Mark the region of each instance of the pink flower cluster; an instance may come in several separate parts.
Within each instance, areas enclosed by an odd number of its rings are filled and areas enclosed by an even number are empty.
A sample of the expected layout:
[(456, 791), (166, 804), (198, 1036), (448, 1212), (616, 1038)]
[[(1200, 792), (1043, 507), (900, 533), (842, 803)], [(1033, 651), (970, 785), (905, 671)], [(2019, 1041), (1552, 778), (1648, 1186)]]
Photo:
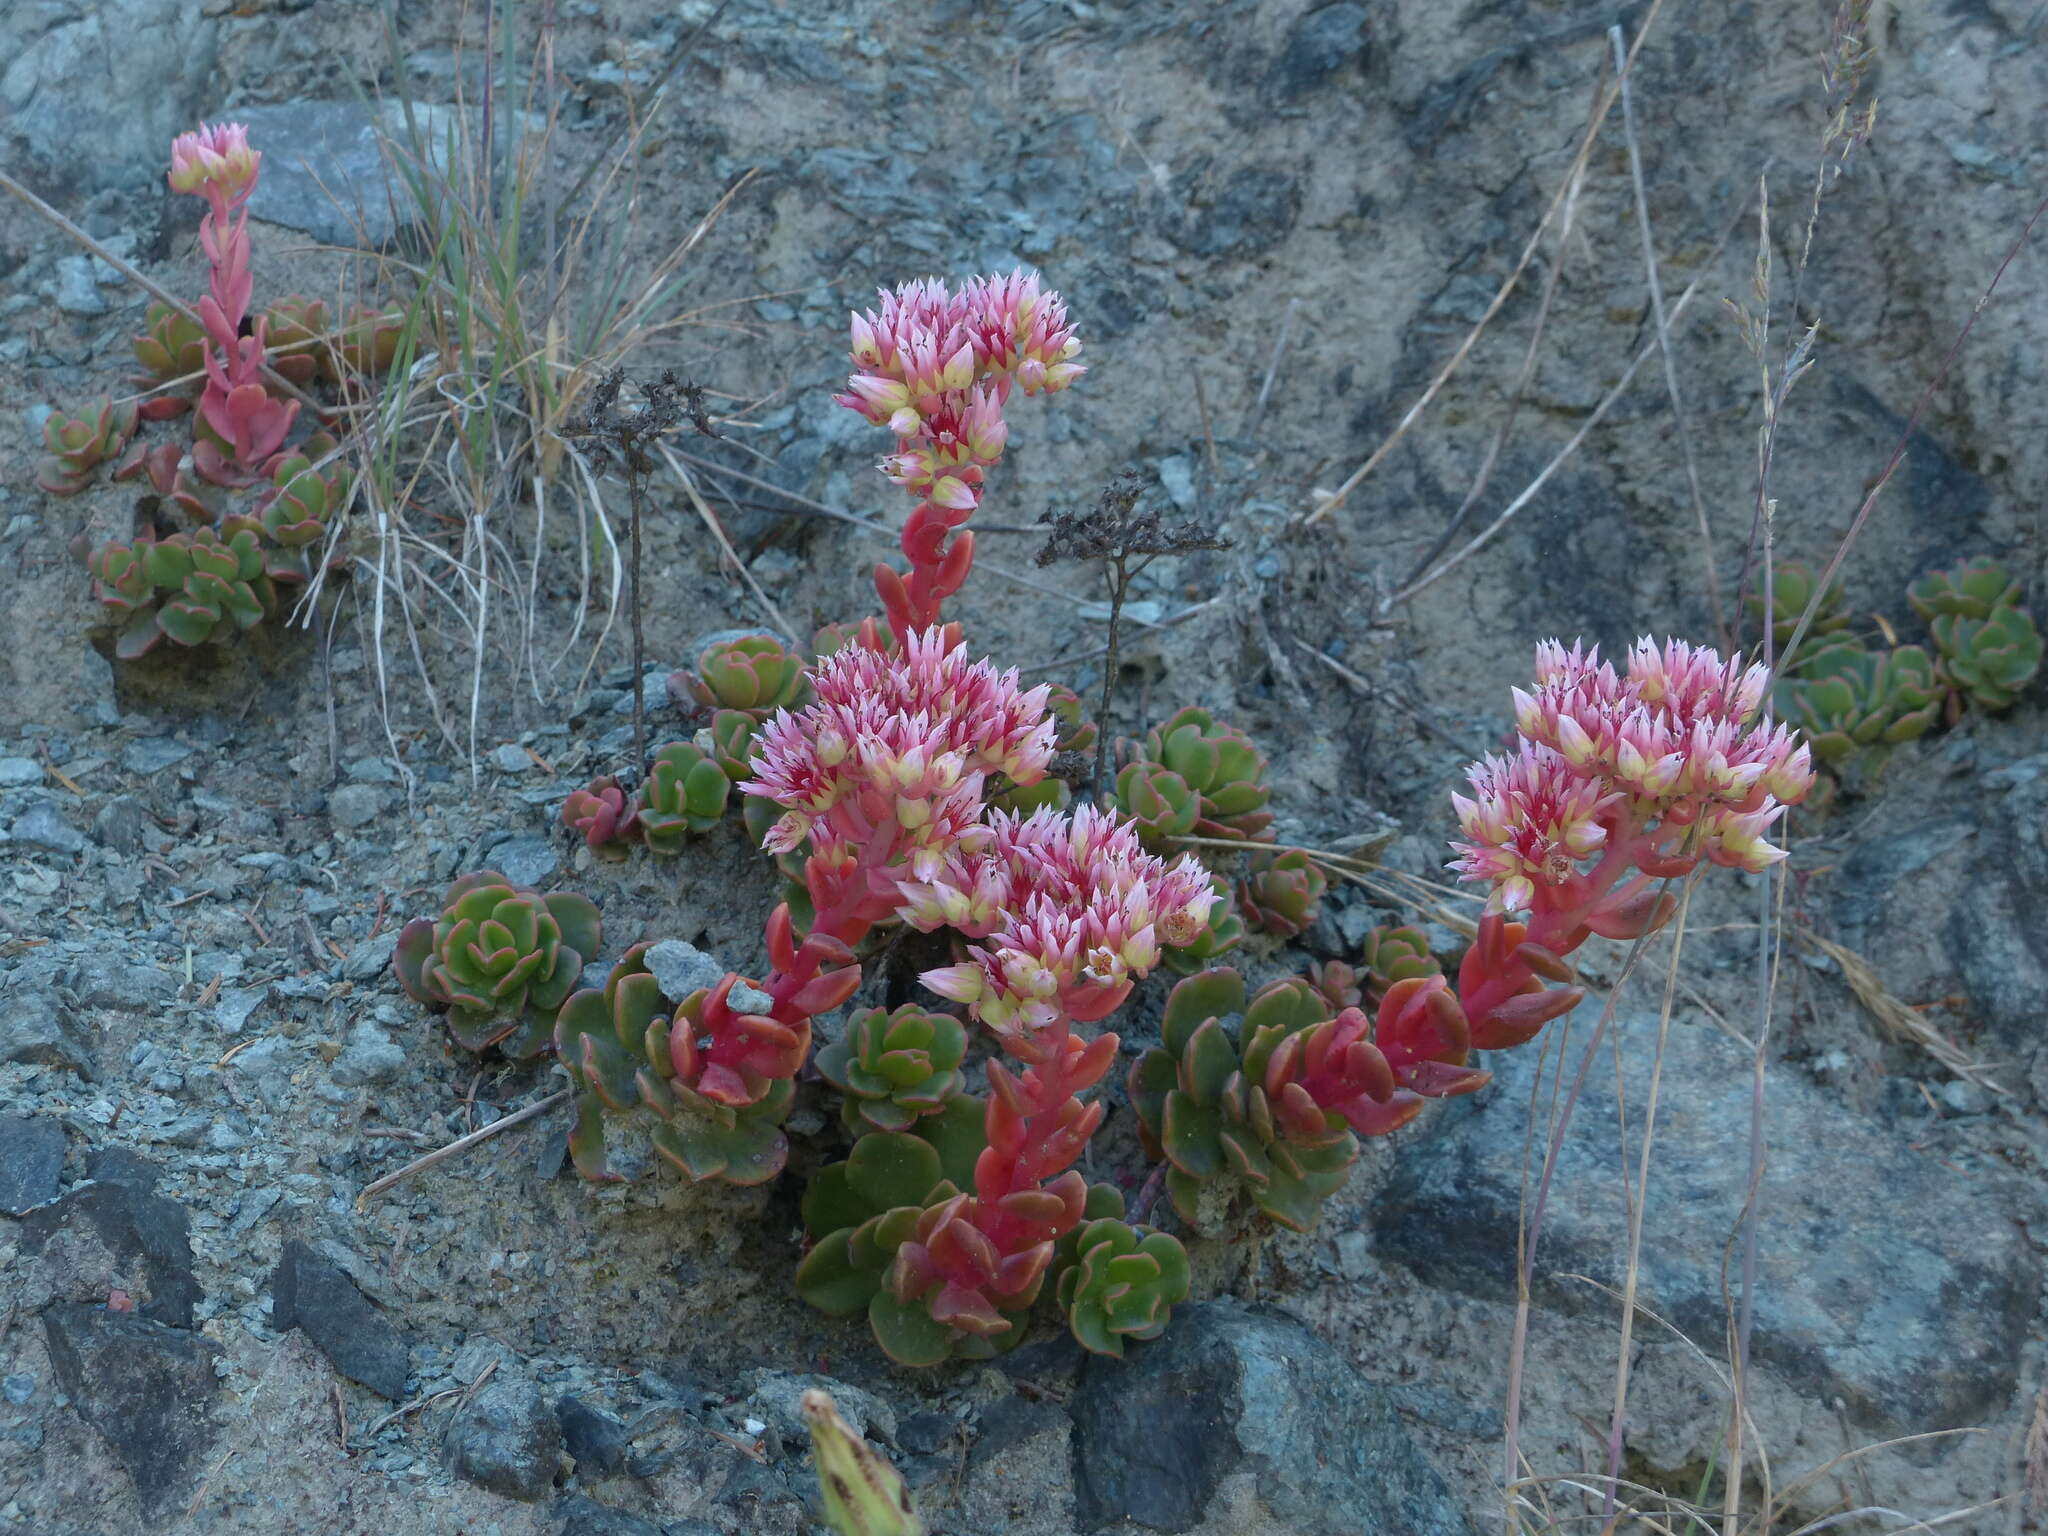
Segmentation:
[(972, 564), (972, 534), (949, 540), (979, 505), (984, 471), (1002, 456), (1009, 433), (1002, 411), (1014, 386), (1028, 395), (1062, 391), (1086, 370), (1070, 360), (1080, 349), (1062, 299), (1020, 270), (1003, 277), (973, 278), (955, 292), (938, 279), (917, 280), (881, 293), (877, 310), (852, 315), (850, 388), (835, 400), (895, 434), (896, 451), (879, 466), (887, 478), (920, 499), (903, 530), (901, 546), (912, 567), (907, 577), (886, 567), (877, 568), (877, 587), (898, 638), (937, 623), (940, 602), (958, 590)]
[(1043, 777), (1057, 727), (1046, 711), (1047, 687), (1022, 690), (1015, 669), (999, 674), (988, 661), (969, 662), (962, 645), (946, 650), (941, 630), (914, 632), (895, 654), (850, 644), (818, 663), (810, 675), (816, 701), (797, 713), (778, 711), (756, 739), (755, 774), (745, 792), (775, 801), (787, 811), (765, 843), (772, 852), (793, 852), (809, 838), (815, 848), (849, 850), (877, 876), (902, 855), (920, 880), (936, 874), (949, 854), (987, 839), (980, 820), (986, 779), (997, 772), (1022, 785)]
[(1131, 824), (1086, 804), (1067, 816), (1044, 808), (1025, 817), (996, 811), (989, 819), (986, 840), (963, 847), (929, 878), (902, 882), (900, 917), (923, 932), (951, 926), (972, 938), (986, 940), (968, 961), (924, 973), (921, 980), (936, 993), (962, 1003), (1022, 1061), (1037, 1060), (1034, 1042), (1063, 1018), (1092, 1023), (1122, 1004), (1134, 983), (1158, 964), (1162, 946), (1187, 944), (1202, 930), (1216, 896), (1208, 874), (1193, 858), (1184, 855), (1171, 865), (1144, 851)]
[(210, 291), (196, 306), (207, 337), (203, 355), (207, 378), (200, 404), (201, 435), (193, 447), (193, 466), (210, 481), (231, 486), (249, 483), (282, 447), (297, 413), (298, 402), (274, 400), (262, 382), (265, 353), (265, 321), (259, 316), (242, 335), (252, 294), (247, 204), (259, 177), (261, 154), (250, 147), (245, 127), (231, 123), (203, 127), (174, 140), (168, 182), (173, 191), (205, 197), (210, 209), (200, 224), (199, 240), (211, 266)]
[(1768, 829), (1810, 790), (1815, 779), (1809, 751), (1789, 729), (1756, 721), (1768, 682), (1768, 671), (1686, 643), (1643, 638), (1632, 648), (1624, 676), (1591, 651), (1550, 640), (1537, 648), (1535, 691), (1514, 690), (1521, 747), (1513, 757), (1488, 757), (1467, 771), (1474, 794), (1454, 797), (1465, 839), (1452, 866), (1463, 878), (1493, 886), (1489, 912), (1532, 908), (1542, 892), (1567, 903), (1584, 881), (1584, 861), (1621, 856), (1652, 877), (1681, 874), (1699, 858), (1758, 872), (1784, 855), (1767, 841)]

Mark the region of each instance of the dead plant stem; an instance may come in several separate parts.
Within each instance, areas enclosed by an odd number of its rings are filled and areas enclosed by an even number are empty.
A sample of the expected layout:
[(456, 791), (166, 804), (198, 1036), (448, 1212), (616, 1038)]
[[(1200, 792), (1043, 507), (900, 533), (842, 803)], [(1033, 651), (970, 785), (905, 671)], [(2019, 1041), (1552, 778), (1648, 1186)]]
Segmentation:
[(529, 1121), (571, 1098), (573, 1090), (565, 1088), (420, 1157), (365, 1187), (355, 1203), (359, 1211), (366, 1209), (370, 1201), (409, 1177), (466, 1152), (482, 1141), (524, 1122)]

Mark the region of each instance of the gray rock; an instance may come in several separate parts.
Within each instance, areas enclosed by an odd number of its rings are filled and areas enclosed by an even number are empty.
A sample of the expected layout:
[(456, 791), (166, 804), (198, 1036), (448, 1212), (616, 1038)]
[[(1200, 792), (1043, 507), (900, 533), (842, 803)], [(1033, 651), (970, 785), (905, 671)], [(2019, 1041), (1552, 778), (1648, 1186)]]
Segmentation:
[(509, 839), (497, 845), (490, 853), (491, 864), (516, 885), (536, 887), (554, 875), (560, 867), (560, 855), (555, 846), (545, 837), (523, 836)]
[[(1832, 910), (1844, 942), (1871, 959), (1892, 991), (1910, 997), (1952, 991), (1959, 979), (1973, 1014), (1984, 1026), (1980, 1052), (1991, 1060), (2048, 1062), (2038, 1022), (2048, 1014), (2048, 938), (2039, 915), (2048, 899), (2048, 780), (2025, 760), (1985, 779), (2004, 785), (2004, 793), (1955, 795), (1946, 814), (1861, 841), (1841, 861)], [(2019, 1072), (1998, 1074), (2012, 1087)]]
[[(253, 217), (309, 234), (325, 244), (376, 249), (387, 246), (401, 227), (416, 221), (416, 207), (403, 177), (395, 173), (380, 141), (380, 131), (400, 147), (412, 144), (404, 106), (395, 99), (380, 105), (340, 99), (238, 107), (235, 115), (249, 126), (251, 141), (264, 151), (261, 181), (249, 204)], [(456, 108), (415, 101), (412, 116), (426, 160), (436, 165), (443, 164), (450, 133), (463, 131)]]
[(575, 1461), (580, 1475), (607, 1475), (622, 1470), (628, 1438), (625, 1425), (569, 1394), (556, 1399), (554, 1410), (564, 1447)]
[(18, 989), (0, 995), (0, 1062), (16, 1062), (71, 1070), (89, 1080), (97, 1075), (97, 1064), (92, 1050), (73, 1013), (50, 990)]
[[(1857, 1425), (1887, 1435), (1980, 1421), (2010, 1395), (2039, 1280), (2037, 1262), (1994, 1189), (1911, 1153), (1797, 1075), (1778, 1072), (1770, 1083), (1753, 1358), (1820, 1403), (1843, 1399)], [(1720, 1339), (1725, 1326), (1721, 1235), (1735, 1228), (1748, 1176), (1749, 1056), (1716, 1030), (1676, 1024), (1666, 1046), (1651, 1199), (1643, 1219), (1641, 1301), (1694, 1340)], [(1494, 1055), (1497, 1086), (1438, 1115), (1431, 1133), (1412, 1141), (1375, 1210), (1378, 1249), (1430, 1283), (1504, 1301), (1513, 1299), (1528, 1100), (1537, 1054), (1526, 1051)], [(1589, 1075), (1564, 1143), (1535, 1266), (1538, 1303), (1563, 1311), (1612, 1308), (1591, 1286), (1555, 1278), (1573, 1272), (1618, 1287), (1626, 1261), (1626, 1217), (1615, 1191), (1618, 1120), (1614, 1074), (1605, 1058)], [(1646, 1100), (1655, 1022), (1622, 1020), (1631, 1117)]]
[(143, 803), (135, 796), (119, 795), (110, 799), (95, 816), (93, 823), (93, 837), (103, 846), (121, 853), (137, 853), (143, 850), (145, 833), (149, 823), (149, 815)]
[(1189, 205), (1161, 223), (1162, 232), (1184, 251), (1206, 258), (1245, 258), (1258, 255), (1283, 241), (1299, 217), (1303, 195), (1297, 180), (1274, 167), (1245, 166), (1233, 172), (1213, 193), (1199, 181), (1182, 189)]
[(1303, 1325), (1283, 1312), (1220, 1300), (1180, 1308), (1160, 1341), (1132, 1346), (1126, 1360), (1090, 1357), (1073, 1401), (1077, 1509), (1084, 1529), (1095, 1530), (1127, 1518), (1150, 1531), (1185, 1532), (1204, 1520), (1224, 1478), (1248, 1472), (1258, 1500), (1281, 1527), (1304, 1536), (1464, 1536), (1469, 1529), (1458, 1501), (1405, 1433), (1382, 1389), (1367, 1381)]
[(16, 788), (40, 785), (45, 781), (46, 775), (41, 765), (32, 759), (24, 757), (0, 757), (0, 788)]
[(459, 1477), (504, 1496), (529, 1501), (543, 1498), (552, 1487), (562, 1440), (558, 1423), (535, 1385), (521, 1376), (499, 1373), (455, 1409), (446, 1432), (445, 1447), (450, 1470)]
[(281, 1109), (291, 1098), (291, 1077), (294, 1063), (290, 1043), (275, 1036), (258, 1041), (233, 1057), (229, 1068), (251, 1081), (268, 1108)]
[(398, 929), (392, 928), (384, 933), (356, 944), (342, 964), (341, 973), (344, 979), (361, 982), (375, 979), (389, 969), (398, 938)]
[(109, 306), (98, 290), (90, 259), (82, 255), (63, 258), (58, 261), (54, 300), (57, 308), (64, 313), (83, 318), (97, 317), (106, 313)]
[(357, 1087), (394, 1080), (403, 1074), (408, 1059), (404, 1050), (392, 1041), (382, 1028), (368, 1018), (360, 1018), (351, 1028), (345, 1047), (330, 1069), (331, 1080), (344, 1086)]
[(180, 984), (172, 974), (154, 965), (133, 963), (116, 954), (95, 950), (80, 958), (70, 974), (69, 983), (81, 1006), (124, 1011), (151, 1011), (173, 1000)]
[[(549, 1513), (560, 1522), (557, 1536), (666, 1536), (664, 1528), (642, 1518), (597, 1503), (586, 1496), (579, 1494), (558, 1501)], [(715, 1531), (715, 1527), (705, 1526), (706, 1531)], [(684, 1522), (692, 1526), (698, 1522)]]
[(1294, 99), (1312, 92), (1365, 54), (1368, 13), (1364, 4), (1338, 3), (1307, 12), (1295, 24), (1273, 69), (1273, 86), (1283, 98)]
[(1003, 1463), (1015, 1452), (1042, 1436), (1054, 1436), (1054, 1454), (1059, 1457), (1072, 1433), (1072, 1423), (1067, 1413), (1050, 1401), (1026, 1399), (1015, 1395), (1001, 1399), (981, 1412), (969, 1466), (976, 1479), (1004, 1476)]
[(7, 8), (12, 41), (0, 73), (0, 100), (10, 121), (11, 148), (22, 152), (15, 173), (26, 172), (67, 192), (66, 203), (111, 185), (161, 183), (171, 138), (194, 127), (204, 106), (219, 97), (215, 68), (219, 22), (185, 0), (121, 0), (103, 5), (26, 4)]
[(240, 1032), (252, 1014), (269, 996), (267, 985), (249, 988), (230, 988), (223, 991), (216, 1003), (214, 1011), (215, 1024), (225, 1033), (232, 1034)]
[(898, 1426), (896, 1442), (907, 1454), (932, 1457), (951, 1445), (961, 1428), (961, 1421), (953, 1414), (937, 1411), (922, 1411), (903, 1419)]
[(502, 771), (510, 773), (523, 773), (533, 771), (537, 766), (532, 757), (523, 747), (509, 743), (498, 746), (489, 754), (492, 764)]
[(122, 755), (123, 766), (131, 773), (142, 776), (150, 776), (183, 761), (192, 754), (195, 748), (168, 737), (145, 737), (132, 742)]
[(14, 842), (62, 855), (72, 856), (82, 852), (86, 846), (86, 839), (65, 817), (53, 801), (43, 800), (35, 803), (13, 821), (10, 831)]
[(272, 1324), (281, 1332), (296, 1325), (343, 1375), (391, 1401), (404, 1401), (410, 1366), (409, 1348), (389, 1319), (363, 1296), (349, 1277), (297, 1239), (287, 1240), (272, 1279)]
[(327, 797), (327, 811), (338, 826), (353, 830), (369, 825), (383, 815), (390, 804), (390, 794), (384, 789), (372, 784), (352, 783), (335, 788)]
[(16, 1217), (57, 1197), (65, 1150), (65, 1138), (61, 1123), (54, 1116), (0, 1115), (0, 1212)]
[(665, 940), (650, 947), (643, 957), (664, 996), (672, 1003), (679, 1003), (696, 990), (713, 986), (724, 976), (726, 968), (718, 960), (683, 940)]
[(810, 1432), (799, 1407), (802, 1393), (813, 1388), (830, 1392), (841, 1413), (857, 1434), (894, 1443), (897, 1422), (895, 1413), (888, 1403), (867, 1390), (824, 1376), (799, 1374), (764, 1368), (744, 1373), (742, 1379), (750, 1388), (743, 1410), (774, 1427), (787, 1445), (806, 1444)]
[(61, 1294), (95, 1292), (102, 1295), (117, 1283), (137, 1300), (137, 1315), (178, 1328), (191, 1328), (201, 1290), (194, 1275), (187, 1212), (178, 1203), (157, 1195), (140, 1179), (95, 1180), (76, 1186), (59, 1200), (36, 1207), (23, 1216), (18, 1236), (22, 1253), (42, 1257), (54, 1288)]
[(152, 1518), (175, 1512), (193, 1490), (218, 1431), (213, 1411), (219, 1392), (215, 1350), (199, 1335), (136, 1315), (110, 1312), (92, 1304), (56, 1304), (44, 1310), (44, 1334), (56, 1379), (77, 1414), (104, 1439), (133, 1482), (139, 1501)]

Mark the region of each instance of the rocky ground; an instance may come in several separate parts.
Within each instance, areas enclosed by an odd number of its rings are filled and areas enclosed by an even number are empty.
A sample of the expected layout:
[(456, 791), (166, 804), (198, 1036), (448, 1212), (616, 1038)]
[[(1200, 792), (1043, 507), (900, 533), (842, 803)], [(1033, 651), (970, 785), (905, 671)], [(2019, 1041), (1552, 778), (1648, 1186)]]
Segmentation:
[[(749, 971), (775, 882), (730, 821), (672, 860), (594, 866), (552, 819), (566, 791), (631, 754), (622, 631), (533, 681), (492, 655), (473, 763), (443, 739), (402, 646), (381, 666), (364, 582), (337, 599), (330, 627), (200, 671), (116, 671), (87, 644), (88, 588), (66, 545), (133, 516), (121, 486), (60, 502), (34, 491), (26, 425), (0, 469), (0, 1526), (31, 1531), (810, 1532), (817, 1513), (795, 1396), (818, 1378), (903, 1469), (935, 1529), (965, 1534), (1467, 1532), (1493, 1523), (1531, 1091), (1591, 1035), (1590, 1003), (1563, 1053), (1500, 1060), (1498, 1084), (1369, 1149), (1314, 1235), (1194, 1246), (1198, 1299), (1125, 1364), (1088, 1359), (1051, 1325), (999, 1364), (910, 1373), (794, 1297), (798, 1179), (747, 1192), (649, 1178), (595, 1191), (564, 1168), (564, 1122), (545, 1115), (366, 1200), (380, 1174), (554, 1092), (553, 1071), (465, 1057), (390, 977), (393, 939), (454, 874), (483, 865), (599, 901), (609, 960), (638, 938), (681, 938)], [(1459, 765), (1499, 740), (1535, 639), (1712, 631), (1680, 430), (1653, 363), (1496, 542), (1413, 602), (1378, 611), (1466, 497), (1523, 371), (1550, 247), (1429, 417), (1332, 517), (1299, 520), (1377, 446), (1480, 317), (1566, 174), (1607, 61), (1609, 14), (1564, 0), (1373, 5), (1191, 0), (909, 5), (562, 3), (563, 165), (580, 169), (699, 23), (632, 188), (637, 253), (665, 251), (748, 169), (756, 172), (691, 259), (693, 325), (643, 359), (703, 378), (731, 408), (732, 462), (776, 486), (875, 520), (901, 515), (866, 426), (825, 398), (843, 370), (843, 312), (881, 282), (1032, 262), (1070, 298), (1093, 371), (1052, 408), (1021, 411), (986, 506), (992, 525), (1086, 504), (1120, 468), (1235, 545), (1161, 561), (1141, 578), (1113, 725), (1124, 732), (1203, 702), (1268, 749), (1282, 838), (1327, 848), (1392, 832), (1390, 868), (1436, 874)], [(1870, 1503), (1925, 1516), (2003, 1498), (1953, 1529), (2020, 1530), (2042, 1374), (2048, 761), (2039, 686), (2010, 716), (1966, 720), (1898, 751), (1864, 792), (1796, 817), (1787, 929), (1842, 944), (1999, 1083), (1987, 1090), (1877, 1027), (1822, 947), (1790, 943), (1771, 1033), (1761, 1282), (1749, 1403), (1792, 1525)], [(201, 115), (247, 115), (267, 152), (258, 293), (348, 276), (334, 188), (374, 227), (381, 203), (351, 81), (452, 108), (481, 69), (449, 5), (406, 6), (392, 47), (376, 5), (27, 0), (0, 19), (7, 169), (160, 283), (197, 288), (191, 217), (161, 190), (164, 145)], [(1774, 467), (1778, 541), (1824, 559), (2036, 200), (2048, 79), (2030, 3), (1876, 8), (1878, 135), (1825, 202), (1797, 313), (1821, 320), (1819, 368), (1792, 393)], [(1751, 300), (1758, 172), (1769, 164), (1779, 349), (1824, 116), (1816, 72), (1827, 9), (1674, 1), (1657, 12), (1631, 100), (1666, 295), (1701, 286), (1674, 330), (1685, 419), (1728, 588), (1754, 504), (1757, 371), (1719, 299)], [(1694, 904), (1665, 1061), (1624, 1472), (1653, 1487), (1697, 1493), (1725, 1434), (1726, 1249), (1747, 1176), (1756, 893), (1729, 876)], [(1861, 623), (1911, 629), (1903, 583), (1940, 562), (1993, 552), (2043, 592), (2048, 265), (2028, 248), (1936, 394), (1847, 571)], [(1643, 1104), (1662, 981), (1634, 980), (1571, 1127), (1539, 1263), (1520, 1445), (1538, 1476), (1599, 1471), (1613, 1386), (1624, 1209), (1618, 1127)], [(1613, 124), (1590, 160), (1541, 348), (1473, 529), (1544, 469), (1652, 337), (1625, 139)], [(143, 300), (18, 204), (0, 210), (0, 401), (11, 421), (115, 387)], [(1033, 533), (992, 531), (958, 613), (978, 648), (1093, 695), (1107, 632), (1099, 572), (1032, 569)], [(858, 616), (883, 538), (760, 494), (723, 510), (760, 590), (797, 625)], [(669, 488), (646, 527), (656, 739), (690, 730), (657, 685), (712, 632), (767, 618)], [(1257, 976), (1355, 951), (1385, 897), (1347, 887), (1299, 944), (1247, 946)], [(1142, 1179), (1129, 1113), (1116, 1092), (1096, 1176)], [(549, 655), (573, 624), (574, 580), (551, 567), (534, 622)], [(829, 1102), (805, 1089), (796, 1171), (835, 1155)], [(428, 672), (462, 698), (462, 647), (430, 636)], [(1154, 1034), (1160, 982), (1118, 1024), (1134, 1049)], [(1850, 1446), (1976, 1428), (1842, 1461)]]

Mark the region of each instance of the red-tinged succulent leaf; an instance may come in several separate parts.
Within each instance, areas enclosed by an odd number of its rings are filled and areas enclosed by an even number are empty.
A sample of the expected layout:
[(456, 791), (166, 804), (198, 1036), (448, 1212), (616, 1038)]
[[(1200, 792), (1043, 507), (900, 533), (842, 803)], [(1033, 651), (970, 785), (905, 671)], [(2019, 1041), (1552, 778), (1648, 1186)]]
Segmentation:
[(1229, 1078), (1239, 1070), (1238, 1054), (1219, 1020), (1211, 1017), (1198, 1026), (1180, 1053), (1179, 1087), (1199, 1104), (1210, 1105), (1217, 1103)]
[(1160, 1138), (1167, 1156), (1175, 1166), (1195, 1179), (1214, 1179), (1225, 1170), (1219, 1135), (1223, 1122), (1221, 1112), (1212, 1106), (1205, 1106), (1184, 1092), (1177, 1090), (1168, 1094), (1163, 1109)]
[(1434, 1061), (1424, 1061), (1407, 1068), (1402, 1074), (1402, 1086), (1424, 1097), (1437, 1098), (1463, 1095), (1476, 1091), (1490, 1081), (1492, 1074), (1487, 1070)]
[(576, 1120), (568, 1139), (568, 1149), (572, 1162), (582, 1177), (593, 1183), (620, 1182), (622, 1177), (609, 1167), (604, 1135), (602, 1106), (592, 1093), (582, 1093), (575, 1098)]
[(1394, 1096), (1383, 1104), (1364, 1099), (1355, 1100), (1343, 1106), (1342, 1113), (1353, 1131), (1360, 1137), (1387, 1135), (1407, 1125), (1421, 1113), (1426, 1102), (1421, 1096), (1405, 1090), (1397, 1090)]
[(434, 923), (432, 919), (420, 918), (409, 922), (401, 929), (393, 954), (394, 971), (404, 991), (417, 1002), (426, 1003), (435, 1001), (425, 988), (422, 970), (425, 963), (432, 954)]
[(598, 909), (588, 898), (569, 892), (553, 892), (544, 897), (543, 902), (559, 928), (562, 943), (585, 959), (595, 955), (601, 945), (602, 922)]
[[(1585, 926), (1594, 933), (1613, 940), (1628, 942), (1655, 932), (1662, 928), (1676, 911), (1676, 898), (1667, 892), (1652, 889), (1641, 891), (1623, 902), (1597, 908), (1587, 916)], [(1537, 971), (1548, 979), (1570, 981), (1572, 972), (1565, 966), (1563, 976)], [(1541, 950), (1541, 945), (1525, 944), (1516, 949), (1517, 956), (1528, 950)]]
[(798, 1292), (807, 1303), (830, 1316), (849, 1317), (866, 1310), (881, 1290), (882, 1270), (857, 1266), (851, 1254), (852, 1227), (832, 1230), (814, 1244), (798, 1266), (795, 1279)]
[(118, 659), (133, 660), (151, 652), (163, 637), (163, 631), (158, 622), (158, 610), (151, 605), (136, 609), (123, 627), (115, 642), (115, 651)]
[(1572, 1011), (1584, 999), (1583, 989), (1571, 987), (1526, 992), (1509, 998), (1494, 1007), (1485, 1019), (1474, 1023), (1471, 1044), (1480, 1049), (1505, 1049), (1521, 1044), (1534, 1037), (1545, 1024)]
[(935, 1320), (922, 1302), (901, 1302), (885, 1289), (875, 1295), (868, 1308), (868, 1315), (878, 1345), (897, 1363), (909, 1366), (930, 1366), (942, 1363), (952, 1351), (952, 1332)]

